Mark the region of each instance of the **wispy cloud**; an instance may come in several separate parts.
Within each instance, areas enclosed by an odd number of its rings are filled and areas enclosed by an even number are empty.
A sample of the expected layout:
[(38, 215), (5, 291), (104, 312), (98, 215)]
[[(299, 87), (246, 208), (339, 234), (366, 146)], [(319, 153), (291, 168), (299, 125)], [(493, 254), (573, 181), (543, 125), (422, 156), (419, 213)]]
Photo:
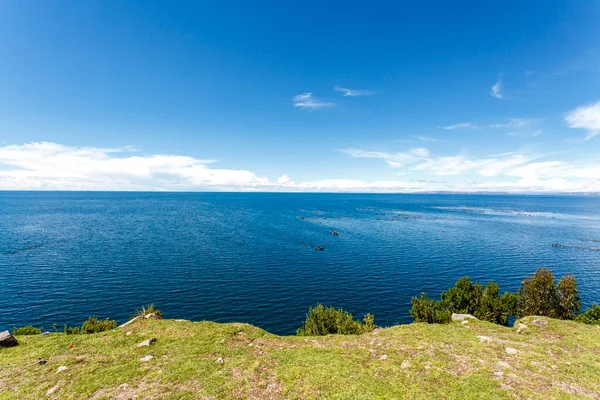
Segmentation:
[(450, 130), (469, 129), (480, 129), (489, 128), (494, 129), (503, 128), (510, 129), (509, 135), (530, 134), (533, 136), (537, 136), (543, 133), (541, 129), (533, 129), (539, 126), (541, 120), (532, 118), (511, 118), (505, 122), (499, 123), (493, 123), (486, 125), (478, 125), (472, 122), (464, 122), (442, 127), (442, 129)]
[(503, 87), (503, 83), (502, 76), (499, 76), (498, 80), (497, 81), (491, 88), (490, 94), (494, 97), (498, 99), (502, 99), (504, 98)]
[(318, 100), (314, 97), (312, 93), (307, 92), (294, 96), (293, 101), (295, 107), (312, 110), (321, 108), (330, 107), (334, 106), (336, 104), (332, 102), (326, 102)]
[(467, 129), (479, 129), (480, 127), (475, 124), (471, 122), (461, 122), (463, 123), (458, 123), (456, 124), (443, 127), (441, 128), (448, 130)]
[(366, 96), (375, 94), (375, 92), (368, 90), (358, 90), (346, 88), (338, 86), (335, 86), (334, 89), (335, 91), (343, 93), (344, 98), (345, 97), (353, 97)]
[(588, 134), (584, 140), (588, 140), (600, 134), (600, 101), (596, 102), (597, 103), (579, 107), (566, 114), (565, 120), (570, 128), (578, 128), (587, 130)]
[(415, 138), (421, 141), (428, 142), (435, 142), (439, 140), (437, 139), (432, 137), (424, 136), (415, 136)]
[[(595, 192), (600, 189), (600, 163), (592, 164), (580, 164), (557, 160), (545, 161), (537, 161), (541, 158), (549, 156), (511, 152), (481, 157), (469, 157), (463, 154), (451, 156), (434, 156), (427, 149), (417, 148), (405, 152), (391, 153), (353, 149), (343, 151), (353, 157), (382, 159), (391, 167), (405, 170), (410, 173), (420, 173), (439, 176), (447, 176), (464, 177), (468, 175), (477, 175), (490, 180), (480, 182), (460, 183), (454, 181), (445, 183), (450, 187), (474, 190), (492, 190), (512, 192), (531, 192), (540, 191), (559, 192), (570, 191)], [(507, 179), (517, 179), (517, 181), (497, 182), (496, 177)]]

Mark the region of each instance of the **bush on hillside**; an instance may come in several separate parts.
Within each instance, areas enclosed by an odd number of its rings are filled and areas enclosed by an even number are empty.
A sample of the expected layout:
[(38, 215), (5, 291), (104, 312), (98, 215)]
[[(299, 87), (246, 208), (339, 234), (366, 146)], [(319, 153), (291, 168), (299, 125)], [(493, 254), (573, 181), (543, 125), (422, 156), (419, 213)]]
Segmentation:
[(502, 325), (508, 325), (508, 314), (504, 313), (505, 308), (502, 303), (502, 298), (499, 293), (500, 292), (499, 285), (494, 282), (489, 282), (486, 286), (478, 302), (473, 314), (476, 318)]
[(482, 285), (477, 282), (473, 283), (468, 277), (463, 277), (457, 281), (453, 287), (441, 293), (441, 301), (432, 300), (423, 293), (420, 298), (413, 298), (410, 313), (415, 322), (442, 323), (450, 322), (452, 313), (470, 314), (479, 319), (508, 326), (508, 316), (516, 315), (516, 296), (510, 292), (500, 296), (499, 284), (489, 281), (484, 290)]
[(64, 333), (69, 335), (78, 334), (90, 334), (97, 333), (113, 329), (117, 327), (116, 321), (108, 319), (102, 320), (97, 319), (95, 316), (91, 316), (80, 326), (76, 326), (72, 327), (65, 324), (64, 327)]
[(556, 312), (557, 299), (556, 286), (552, 272), (545, 268), (539, 268), (533, 276), (527, 278), (523, 281), (519, 290), (519, 317), (531, 315), (535, 315), (551, 317), (555, 317)]
[(13, 330), (13, 335), (17, 336), (18, 335), (23, 335), (21, 336), (28, 335), (34, 335), (41, 334), (42, 332), (42, 328), (38, 328), (31, 326), (24, 326), (22, 327), (14, 327)]
[(415, 297), (410, 300), (412, 305), (410, 313), (415, 322), (436, 323), (449, 323), (451, 320), (451, 313), (446, 309), (442, 307), (440, 302), (431, 299), (424, 293), (422, 293), (420, 298)]
[(71, 327), (66, 324), (65, 323), (63, 330), (64, 333), (68, 335), (72, 335), (79, 334), (81, 328), (78, 326)]
[(583, 313), (579, 315), (575, 318), (575, 321), (578, 322), (591, 325), (600, 325), (600, 305), (592, 304), (591, 308), (588, 309)]
[(296, 331), (297, 336), (322, 336), (330, 334), (342, 334), (346, 335), (355, 334), (360, 334), (371, 331), (375, 328), (373, 315), (368, 314), (364, 317), (363, 322), (353, 319), (352, 314), (344, 311), (340, 308), (336, 309), (333, 307), (326, 307), (319, 303), (314, 307), (310, 307), (303, 326)]
[(558, 286), (555, 282), (553, 274), (549, 269), (543, 268), (539, 268), (534, 275), (525, 279), (522, 283), (518, 293), (519, 298), (518, 311), (519, 318), (530, 315), (538, 315), (561, 319), (574, 319), (579, 313), (581, 308), (581, 304), (577, 288), (577, 280), (572, 276), (566, 276), (560, 279)]
[(581, 312), (581, 302), (577, 286), (577, 282), (574, 276), (568, 275), (560, 279), (557, 286), (557, 296), (558, 300), (557, 315), (560, 319), (565, 319), (572, 320)]
[(95, 316), (91, 316), (82, 324), (81, 329), (81, 333), (89, 334), (101, 332), (117, 328), (116, 320), (110, 320), (107, 318), (104, 320), (98, 320)]
[(145, 317), (146, 315), (153, 314), (159, 319), (163, 319), (163, 315), (161, 311), (155, 308), (154, 303), (152, 303), (146, 306), (142, 306), (140, 310), (136, 310), (136, 316), (140, 316)]
[(466, 314), (474, 314), (478, 308), (478, 304), (482, 295), (482, 286), (478, 283), (473, 284), (467, 276), (457, 280), (454, 286), (441, 294), (441, 300), (443, 304), (443, 307), (452, 312)]

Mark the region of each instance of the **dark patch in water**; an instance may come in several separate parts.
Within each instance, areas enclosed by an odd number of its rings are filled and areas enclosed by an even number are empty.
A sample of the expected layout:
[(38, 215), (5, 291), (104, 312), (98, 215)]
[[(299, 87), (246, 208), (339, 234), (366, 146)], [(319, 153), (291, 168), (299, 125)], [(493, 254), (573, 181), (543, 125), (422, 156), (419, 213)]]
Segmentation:
[(600, 252), (600, 248), (595, 248), (582, 246), (576, 245), (569, 245), (558, 243), (552, 243), (552, 246), (555, 247), (560, 247), (576, 249), (584, 249), (586, 250)]
[(7, 251), (6, 251), (1, 254), (6, 255), (13, 255), (28, 251), (34, 250), (41, 247), (41, 245), (34, 245), (23, 248)]

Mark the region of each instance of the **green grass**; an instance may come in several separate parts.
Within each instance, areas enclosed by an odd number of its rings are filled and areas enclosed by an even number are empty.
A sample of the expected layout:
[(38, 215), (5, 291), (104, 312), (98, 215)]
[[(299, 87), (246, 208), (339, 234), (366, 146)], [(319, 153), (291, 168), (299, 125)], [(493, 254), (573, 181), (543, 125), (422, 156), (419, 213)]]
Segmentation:
[[(441, 325), (415, 324), (397, 326), (360, 335), (312, 337), (279, 337), (247, 324), (226, 324), (149, 319), (139, 320), (124, 328), (90, 335), (66, 335), (58, 333), (44, 336), (17, 336), (20, 346), (0, 349), (0, 399), (222, 399), (280, 399), (399, 399), (498, 399), (529, 398), (533, 399), (600, 398), (600, 327), (538, 317), (527, 317), (520, 321), (528, 325), (524, 332), (482, 321)], [(158, 338), (150, 347), (136, 348), (138, 343), (151, 337)], [(535, 319), (549, 321), (547, 326), (539, 327), (531, 323)], [(506, 354), (506, 347), (517, 349), (517, 355)], [(155, 356), (150, 362), (139, 361), (145, 355)], [(482, 342), (476, 336), (487, 336), (491, 341)], [(58, 366), (67, 366), (67, 371), (57, 372)], [(56, 386), (56, 390), (47, 396), (47, 391)], [(38, 358), (48, 361), (38, 366)]]

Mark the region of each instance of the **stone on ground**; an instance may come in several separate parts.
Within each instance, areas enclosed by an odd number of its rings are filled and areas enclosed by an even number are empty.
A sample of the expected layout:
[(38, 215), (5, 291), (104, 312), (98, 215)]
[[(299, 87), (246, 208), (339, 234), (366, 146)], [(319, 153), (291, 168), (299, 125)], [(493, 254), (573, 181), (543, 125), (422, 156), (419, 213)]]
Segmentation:
[(517, 354), (517, 350), (513, 348), (509, 347), (505, 347), (507, 348), (505, 350), (507, 354), (512, 355), (513, 355)]
[(148, 355), (146, 356), (145, 356), (141, 358), (140, 359), (141, 362), (147, 362), (153, 359), (154, 357), (152, 355)]
[(468, 319), (474, 319), (476, 320), (477, 318), (470, 314), (462, 314), (452, 313), (452, 321), (462, 321)]
[(149, 338), (151, 339), (147, 339), (138, 344), (137, 347), (146, 347), (155, 342), (156, 342), (157, 339), (155, 338)]
[(0, 347), (8, 347), (17, 346), (18, 342), (16, 338), (15, 337), (11, 335), (9, 331), (3, 331), (5, 332), (0, 332)]

